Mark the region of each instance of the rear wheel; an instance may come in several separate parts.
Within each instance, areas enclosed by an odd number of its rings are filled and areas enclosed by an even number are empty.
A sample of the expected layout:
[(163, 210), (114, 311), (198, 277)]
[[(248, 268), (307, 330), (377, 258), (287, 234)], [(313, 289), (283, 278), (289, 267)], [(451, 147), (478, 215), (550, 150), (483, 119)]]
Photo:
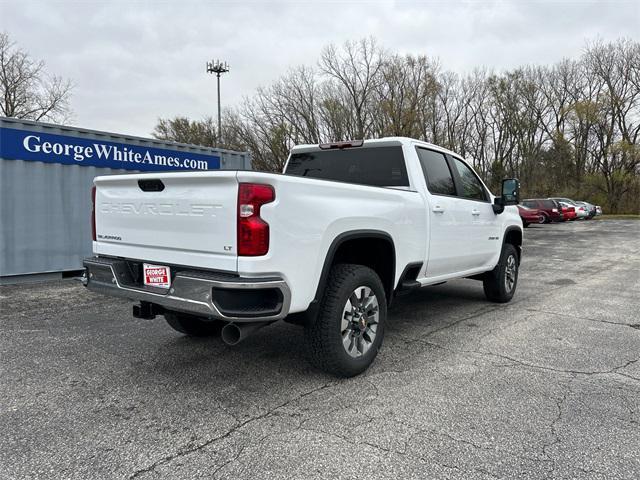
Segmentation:
[(538, 224), (542, 224), (546, 223), (544, 215), (540, 215), (538, 218), (538, 222), (537, 222)]
[(312, 363), (319, 368), (336, 376), (349, 377), (359, 374), (366, 370), (374, 360), (383, 341), (387, 305), (385, 293), (382, 283), (375, 271), (362, 265), (346, 264), (338, 264), (332, 268), (325, 290), (318, 316), (315, 322), (305, 327), (305, 335)]
[(543, 221), (540, 223), (551, 223), (549, 216), (545, 213), (542, 214)]
[(488, 300), (499, 303), (505, 303), (510, 301), (514, 294), (516, 289), (518, 276), (518, 255), (515, 247), (511, 244), (504, 244), (498, 265), (491, 272), (487, 272), (483, 281), (484, 291)]
[(164, 315), (168, 324), (175, 330), (186, 335), (198, 337), (215, 336), (219, 335), (225, 322), (218, 320), (208, 320), (190, 315), (171, 312), (164, 313)]

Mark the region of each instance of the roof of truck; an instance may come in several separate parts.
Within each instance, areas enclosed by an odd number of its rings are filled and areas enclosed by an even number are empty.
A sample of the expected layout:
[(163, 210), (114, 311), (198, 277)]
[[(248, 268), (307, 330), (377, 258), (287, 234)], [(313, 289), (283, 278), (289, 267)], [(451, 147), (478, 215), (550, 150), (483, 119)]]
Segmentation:
[[(461, 157), (461, 155), (443, 147), (431, 143), (416, 139), (405, 137), (393, 136), (395, 137), (385, 137), (374, 139), (364, 139), (364, 146), (385, 146), (396, 145), (417, 144), (453, 155)], [(319, 144), (300, 144), (302, 145), (297, 145), (292, 148), (292, 153), (304, 151), (316, 151), (321, 149)]]

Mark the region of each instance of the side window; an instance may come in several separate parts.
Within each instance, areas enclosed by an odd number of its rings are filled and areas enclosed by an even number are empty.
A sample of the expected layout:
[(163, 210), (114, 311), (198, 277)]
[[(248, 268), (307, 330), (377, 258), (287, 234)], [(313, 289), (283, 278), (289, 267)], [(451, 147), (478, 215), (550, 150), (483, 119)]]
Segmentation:
[(453, 161), (460, 178), (462, 190), (461, 195), (463, 198), (483, 201), (487, 200), (484, 187), (476, 175), (465, 163), (454, 157)]
[(433, 194), (446, 195), (456, 195), (453, 178), (444, 154), (434, 151), (421, 148), (416, 148), (423, 172), (425, 176), (429, 192)]

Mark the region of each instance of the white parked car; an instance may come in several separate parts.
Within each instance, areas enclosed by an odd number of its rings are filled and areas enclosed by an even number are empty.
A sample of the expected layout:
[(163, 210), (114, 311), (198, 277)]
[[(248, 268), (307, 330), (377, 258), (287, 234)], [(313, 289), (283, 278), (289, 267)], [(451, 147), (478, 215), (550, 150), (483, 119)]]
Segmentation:
[(429, 286), (454, 278), (467, 277), (482, 281), (488, 300), (508, 303), (516, 289), (522, 242), (522, 223), (515, 206), (519, 199), (519, 183), (514, 178), (503, 181), (502, 196), (495, 198), (468, 164), (455, 153), (427, 143), (406, 138), (385, 139), (298, 146), (292, 150), (283, 174), (242, 171), (214, 171), (117, 175), (97, 177), (94, 182), (94, 256), (85, 260), (85, 286), (94, 291), (135, 300), (134, 316), (147, 318), (163, 315), (172, 328), (187, 335), (208, 335), (221, 331), (223, 341), (234, 345), (255, 329), (281, 319), (303, 325), (314, 364), (334, 374), (348, 377), (362, 372), (373, 362), (384, 337), (387, 308), (399, 292)]
[(560, 202), (563, 202), (575, 208), (576, 215), (576, 219), (580, 220), (581, 219), (583, 220), (591, 217), (590, 216), (588, 209), (585, 205), (581, 205), (580, 203), (570, 199), (566, 198), (558, 198), (554, 197), (550, 199)]
[(574, 203), (577, 217), (577, 219), (581, 219), (585, 220), (590, 218), (590, 215), (587, 206), (576, 203)]
[(590, 219), (597, 215), (597, 210), (596, 206), (588, 202), (582, 201), (576, 201), (575, 203), (580, 206), (584, 207), (587, 214), (587, 215), (586, 219)]

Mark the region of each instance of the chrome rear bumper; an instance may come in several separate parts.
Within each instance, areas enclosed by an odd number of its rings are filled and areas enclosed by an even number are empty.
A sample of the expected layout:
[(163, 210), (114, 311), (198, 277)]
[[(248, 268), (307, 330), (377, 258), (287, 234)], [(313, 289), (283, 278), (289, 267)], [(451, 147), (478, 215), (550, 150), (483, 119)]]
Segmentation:
[[(183, 269), (178, 270), (174, 273), (170, 289), (161, 289), (154, 287), (141, 285), (133, 281), (130, 262), (126, 260), (104, 257), (91, 257), (84, 260), (85, 273), (82, 281), (85, 286), (95, 292), (136, 301), (148, 302), (162, 307), (167, 310), (181, 312), (199, 316), (235, 322), (275, 321), (283, 318), (288, 314), (291, 298), (290, 288), (282, 278), (243, 278), (228, 274), (218, 274), (211, 272)], [(221, 302), (225, 298), (233, 297), (235, 292), (239, 295), (264, 292), (272, 293), (278, 291), (277, 299), (269, 309), (263, 309), (252, 306), (245, 309), (225, 309)]]

